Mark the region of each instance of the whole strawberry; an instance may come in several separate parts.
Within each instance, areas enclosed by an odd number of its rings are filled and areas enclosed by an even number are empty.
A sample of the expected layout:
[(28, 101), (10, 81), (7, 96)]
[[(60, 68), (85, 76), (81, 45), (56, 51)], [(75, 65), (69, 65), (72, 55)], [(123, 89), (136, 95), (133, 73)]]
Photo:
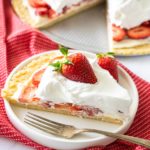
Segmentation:
[(114, 77), (114, 79), (118, 81), (118, 75), (117, 62), (115, 58), (114, 57), (114, 53), (109, 52), (105, 54), (102, 53), (98, 54), (97, 53), (98, 62), (99, 66), (103, 68), (104, 69), (108, 70), (110, 74)]
[(54, 66), (56, 71), (60, 71), (62, 75), (71, 80), (79, 82), (88, 83), (93, 84), (97, 82), (97, 79), (89, 62), (85, 56), (81, 53), (75, 53), (68, 56), (68, 48), (62, 47), (60, 49), (61, 52), (64, 56), (64, 58), (58, 61), (54, 60), (56, 61), (50, 65)]

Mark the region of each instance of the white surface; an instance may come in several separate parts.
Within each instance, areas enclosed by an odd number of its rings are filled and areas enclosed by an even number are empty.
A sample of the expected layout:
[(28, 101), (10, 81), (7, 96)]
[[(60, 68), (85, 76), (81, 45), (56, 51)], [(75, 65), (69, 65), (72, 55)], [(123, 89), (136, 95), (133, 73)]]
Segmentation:
[(55, 41), (69, 47), (77, 49), (91, 51), (93, 52), (98, 51), (100, 50), (105, 51), (108, 49), (107, 45), (107, 32), (106, 15), (106, 11), (104, 5), (104, 4), (100, 6), (98, 6), (96, 7), (87, 11), (72, 17), (62, 22), (51, 27), (52, 28), (43, 29), (42, 32)]
[[(77, 149), (82, 148), (86, 146), (96, 145), (102, 143), (100, 144), (106, 145), (114, 141), (114, 139), (102, 135), (92, 134), (88, 134), (81, 135), (69, 140), (61, 138), (46, 134), (47, 133), (42, 132), (30, 127), (23, 123), (24, 117), (27, 112), (29, 110), (13, 106), (14, 107), (10, 106), (8, 102), (5, 102), (6, 110), (7, 113), (9, 118), (16, 128), (21, 131), (21, 132), (35, 141), (46, 146), (51, 146), (58, 149)], [(63, 116), (56, 114), (38, 111), (32, 110), (29, 111), (35, 112), (48, 118), (50, 118), (53, 120), (58, 121), (65, 123), (71, 124), (77, 126), (77, 127), (86, 128), (88, 123), (88, 128), (92, 128), (101, 129), (114, 132), (119, 132), (124, 133), (128, 129), (132, 122), (134, 118), (137, 108), (138, 102), (138, 98), (136, 89), (134, 84), (130, 77), (123, 69), (119, 68), (119, 70), (120, 84), (126, 88), (129, 92), (130, 95), (132, 99), (132, 103), (129, 111), (130, 119), (126, 120), (123, 125), (120, 126), (112, 125), (105, 123), (93, 120), (92, 122), (87, 119), (76, 118), (69, 116)], [(20, 64), (10, 75), (7, 80), (8, 81), (15, 72), (16, 71), (37, 56), (35, 56), (31, 58)], [(7, 81), (6, 84), (7, 86)], [(51, 141), (50, 143), (48, 142)], [(67, 141), (67, 146), (66, 144)]]

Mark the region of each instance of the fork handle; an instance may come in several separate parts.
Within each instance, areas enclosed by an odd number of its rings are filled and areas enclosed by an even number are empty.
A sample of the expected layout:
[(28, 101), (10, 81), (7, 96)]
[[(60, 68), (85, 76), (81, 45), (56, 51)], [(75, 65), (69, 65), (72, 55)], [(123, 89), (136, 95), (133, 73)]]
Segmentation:
[(79, 132), (93, 132), (97, 133), (111, 137), (118, 139), (119, 139), (133, 143), (146, 147), (146, 148), (150, 148), (150, 140), (148, 140), (144, 139), (131, 136), (121, 134), (117, 133), (107, 132), (109, 131), (104, 131), (93, 129), (83, 129)]

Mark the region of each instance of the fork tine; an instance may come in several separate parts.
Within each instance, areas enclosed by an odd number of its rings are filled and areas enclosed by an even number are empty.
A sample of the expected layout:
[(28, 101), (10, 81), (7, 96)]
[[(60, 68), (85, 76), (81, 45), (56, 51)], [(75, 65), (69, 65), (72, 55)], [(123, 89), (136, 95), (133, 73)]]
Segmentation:
[(60, 123), (47, 119), (40, 116), (32, 113), (30, 112), (27, 113), (33, 116), (41, 119), (50, 123), (52, 123), (56, 125), (60, 125), (58, 126), (62, 125), (60, 126), (65, 126), (65, 124)]
[(56, 128), (50, 127), (52, 126), (48, 126), (44, 124), (43, 124), (30, 120), (26, 118), (24, 118), (24, 120), (36, 125), (39, 126), (48, 130), (52, 130), (54, 132), (58, 132), (58, 129)]
[(48, 126), (50, 126), (56, 129), (57, 128), (58, 130), (60, 126), (54, 124), (50, 122), (46, 122), (44, 119), (44, 121), (41, 119), (36, 118), (29, 115), (26, 115), (26, 117), (27, 117), (34, 120), (44, 124)]
[(52, 135), (57, 135), (57, 133), (52, 131), (53, 130), (47, 130), (41, 127), (40, 127), (37, 125), (25, 120), (24, 122), (28, 124), (29, 124), (29, 125), (34, 127), (47, 133), (54, 134)]

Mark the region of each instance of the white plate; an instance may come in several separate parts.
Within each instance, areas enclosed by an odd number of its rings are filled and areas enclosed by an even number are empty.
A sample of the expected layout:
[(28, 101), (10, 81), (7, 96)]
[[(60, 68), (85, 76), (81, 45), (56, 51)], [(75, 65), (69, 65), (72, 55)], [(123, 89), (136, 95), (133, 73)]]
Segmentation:
[(108, 43), (107, 31), (106, 16), (106, 9), (105, 4), (103, 4), (88, 10), (77, 15), (65, 20), (64, 21), (49, 28), (41, 30), (44, 34), (45, 34), (50, 38), (58, 43), (62, 43), (61, 44), (71, 48), (84, 50), (92, 52), (105, 52), (109, 50)]
[[(127, 73), (125, 70), (120, 67), (119, 68), (119, 83), (128, 90), (129, 93), (132, 99), (132, 103), (129, 112), (130, 119), (126, 121), (123, 125), (119, 126), (120, 125), (114, 125), (107, 123), (105, 123), (98, 121), (86, 119), (83, 119), (75, 117), (62, 115), (46, 112), (26, 109), (14, 106), (10, 104), (5, 100), (5, 105), (7, 114), (9, 118), (12, 123), (18, 130), (31, 139), (36, 142), (43, 145), (48, 147), (52, 147), (56, 149), (63, 149), (67, 150), (75, 149), (79, 149), (91, 146), (100, 145), (106, 145), (112, 143), (115, 139), (101, 135), (96, 134), (92, 133), (87, 133), (83, 134), (71, 139), (66, 139), (53, 136), (45, 133), (25, 124), (23, 121), (25, 114), (30, 111), (43, 116), (47, 118), (67, 124), (74, 125), (77, 127), (83, 128), (85, 127), (98, 129), (110, 131), (116, 133), (120, 132), (121, 133), (125, 133), (128, 129), (132, 123), (136, 113), (138, 106), (138, 93), (135, 85), (132, 79)], [(12, 71), (7, 80), (5, 86), (8, 82), (14, 73), (32, 60), (44, 54), (42, 53), (38, 55), (36, 55), (26, 60), (20, 64)], [(87, 55), (90, 54), (91, 56), (91, 53), (87, 52), (83, 52)]]

